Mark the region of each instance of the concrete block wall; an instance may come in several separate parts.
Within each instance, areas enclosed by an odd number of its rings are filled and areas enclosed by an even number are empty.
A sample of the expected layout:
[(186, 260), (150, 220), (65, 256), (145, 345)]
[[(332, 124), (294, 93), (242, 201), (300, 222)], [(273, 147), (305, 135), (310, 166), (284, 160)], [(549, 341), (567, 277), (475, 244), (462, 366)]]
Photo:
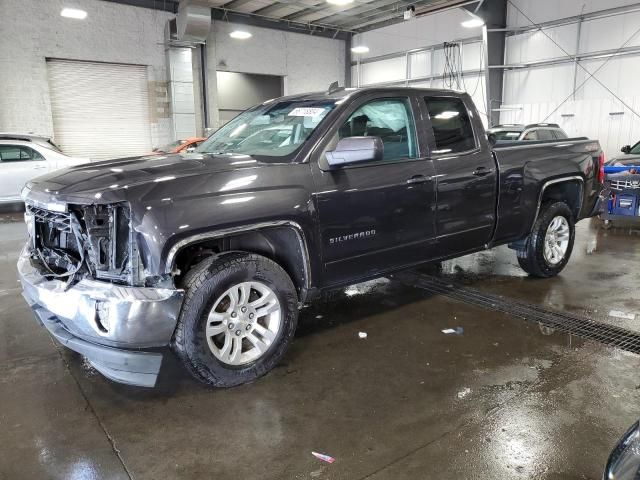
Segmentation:
[[(94, 0), (70, 3), (62, 0), (2, 0), (2, 22), (0, 38), (0, 131), (32, 132), (53, 135), (53, 128), (47, 78), (46, 58), (54, 58), (144, 65), (148, 67), (151, 128), (152, 143), (156, 145), (166, 143), (171, 139), (171, 121), (166, 108), (167, 96), (167, 72), (164, 45), (164, 30), (167, 20), (174, 16), (170, 13)], [(84, 21), (60, 17), (60, 13), (63, 7), (75, 6), (87, 10), (88, 16)]]
[[(285, 95), (315, 91), (324, 91), (331, 83), (338, 81), (343, 86), (345, 79), (345, 41), (336, 40), (295, 33), (250, 26), (243, 26), (221, 21), (214, 21), (206, 46), (209, 108), (210, 127), (218, 127), (216, 70), (284, 76), (284, 91)], [(229, 37), (229, 33), (236, 29), (243, 29), (252, 32), (252, 38), (245, 40), (237, 40)]]

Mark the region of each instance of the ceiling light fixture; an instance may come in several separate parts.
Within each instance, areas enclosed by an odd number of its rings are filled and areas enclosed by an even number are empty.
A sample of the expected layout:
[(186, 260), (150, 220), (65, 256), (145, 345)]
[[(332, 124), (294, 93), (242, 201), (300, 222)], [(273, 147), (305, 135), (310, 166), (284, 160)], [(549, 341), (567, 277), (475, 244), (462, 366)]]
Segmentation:
[(351, 48), (351, 50), (353, 53), (360, 54), (364, 54), (369, 52), (370, 50), (367, 46), (363, 45), (359, 45)]
[(334, 5), (342, 6), (347, 5), (353, 3), (354, 0), (327, 0), (327, 3)]
[(83, 10), (71, 8), (63, 8), (60, 14), (63, 17), (71, 18), (76, 19), (85, 19), (87, 16), (87, 12)]
[(233, 30), (229, 35), (231, 38), (243, 40), (248, 39), (252, 37), (252, 35), (250, 32), (242, 30)]

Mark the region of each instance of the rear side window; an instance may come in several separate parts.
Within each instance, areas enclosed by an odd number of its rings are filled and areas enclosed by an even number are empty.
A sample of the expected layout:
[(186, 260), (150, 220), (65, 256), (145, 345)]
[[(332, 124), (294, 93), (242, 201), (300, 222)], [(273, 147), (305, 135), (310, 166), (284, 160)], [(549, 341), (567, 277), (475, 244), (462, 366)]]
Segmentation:
[(534, 130), (532, 130), (528, 132), (523, 138), (524, 141), (532, 141), (539, 140), (538, 133), (538, 131)]
[(426, 97), (425, 100), (429, 114), (435, 139), (436, 149), (432, 152), (433, 154), (462, 152), (474, 149), (476, 144), (471, 124), (466, 107), (461, 99), (452, 97)]
[(44, 159), (44, 157), (34, 150), (28, 147), (13, 145), (0, 145), (0, 162), (6, 163), (11, 162), (15, 162), (35, 160), (39, 161)]

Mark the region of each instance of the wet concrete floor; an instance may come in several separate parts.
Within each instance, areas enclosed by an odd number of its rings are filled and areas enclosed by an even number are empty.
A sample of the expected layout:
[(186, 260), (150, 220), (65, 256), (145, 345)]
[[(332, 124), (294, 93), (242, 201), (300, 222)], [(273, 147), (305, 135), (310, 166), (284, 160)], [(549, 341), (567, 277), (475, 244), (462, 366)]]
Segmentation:
[[(250, 479), (405, 479), (433, 478), (532, 479), (597, 479), (617, 438), (640, 416), (640, 356), (548, 330), (507, 315), (456, 302), (389, 279), (353, 286), (303, 311), (294, 344), (279, 367), (255, 383), (228, 390), (210, 390), (193, 381), (173, 357), (166, 358), (158, 388), (152, 390), (115, 385), (88, 368), (78, 355), (58, 347), (35, 321), (21, 296), (14, 265), (25, 234), (18, 216), (4, 216), (0, 230), (0, 479), (166, 479), (181, 478)], [(595, 220), (580, 222), (572, 261), (558, 279), (530, 280), (519, 269), (513, 252), (504, 247), (444, 263), (442, 275), (478, 289), (572, 312), (640, 331), (640, 228), (626, 226), (603, 231)], [(336, 457), (334, 464), (324, 463), (311, 456), (313, 450)], [(611, 310), (637, 314), (635, 321), (609, 316)], [(443, 335), (441, 329), (463, 327), (463, 335)]]

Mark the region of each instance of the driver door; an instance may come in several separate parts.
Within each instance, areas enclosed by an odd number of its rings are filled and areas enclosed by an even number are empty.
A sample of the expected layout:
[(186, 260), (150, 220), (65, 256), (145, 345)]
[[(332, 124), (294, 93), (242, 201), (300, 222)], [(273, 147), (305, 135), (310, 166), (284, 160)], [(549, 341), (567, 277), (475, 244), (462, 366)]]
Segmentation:
[[(340, 117), (335, 126), (325, 137), (323, 148), (318, 148), (312, 165), (320, 223), (324, 285), (349, 283), (384, 271), (418, 262), (429, 255), (430, 245), (434, 240), (434, 218), (435, 194), (432, 163), (425, 155), (426, 150), (418, 136), (414, 119), (415, 99), (405, 96), (378, 98), (373, 94), (356, 103)], [(326, 160), (325, 152), (334, 150), (340, 139), (354, 136), (376, 136), (382, 139), (384, 150), (383, 159), (330, 168)]]

